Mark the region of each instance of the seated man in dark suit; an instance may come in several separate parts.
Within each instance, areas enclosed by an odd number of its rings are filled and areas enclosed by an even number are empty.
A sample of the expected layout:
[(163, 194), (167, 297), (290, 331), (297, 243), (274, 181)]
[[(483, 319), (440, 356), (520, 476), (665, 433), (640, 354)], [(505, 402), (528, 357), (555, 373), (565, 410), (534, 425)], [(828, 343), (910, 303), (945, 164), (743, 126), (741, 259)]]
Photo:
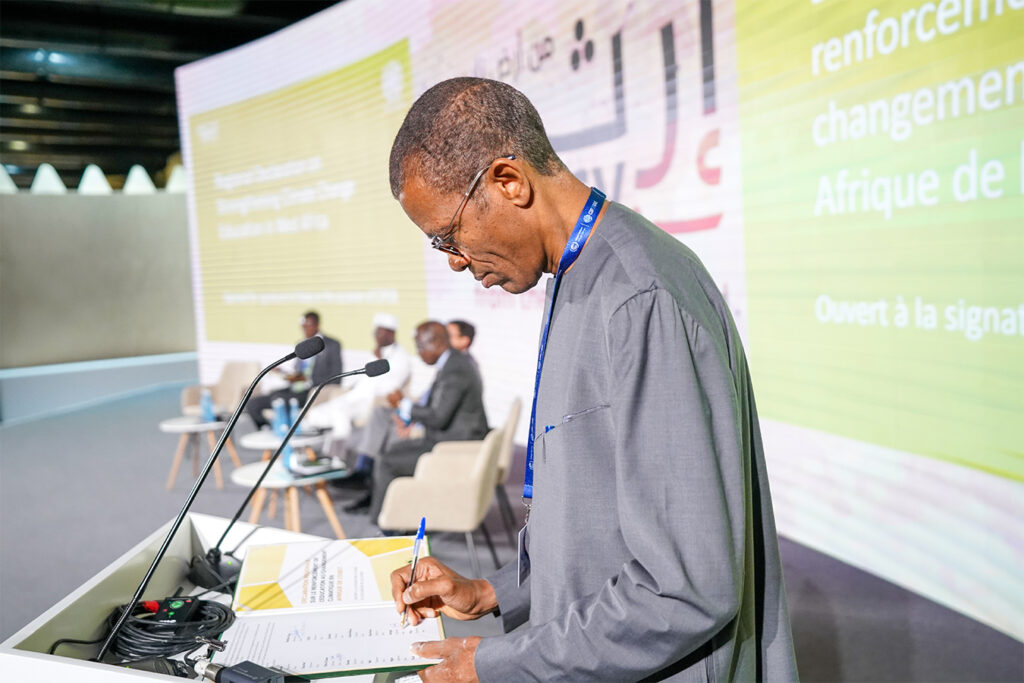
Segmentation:
[[(279, 397), (287, 401), (292, 398), (296, 398), (300, 405), (304, 403), (311, 389), (330, 378), (342, 372), (341, 346), (339, 341), (320, 333), (319, 327), (320, 319), (318, 312), (310, 311), (303, 315), (301, 326), (306, 339), (319, 335), (326, 345), (323, 351), (307, 360), (296, 360), (292, 370), (286, 377), (289, 386), (265, 395), (252, 397), (246, 408), (246, 412), (252, 419), (258, 430), (267, 424), (263, 411), (271, 406), (274, 399)], [(339, 379), (332, 383), (340, 383)]]
[(395, 477), (412, 475), (419, 457), (441, 441), (482, 439), (488, 430), (482, 395), (482, 382), (475, 364), (463, 354), (450, 348), (446, 327), (436, 321), (427, 321), (418, 326), (415, 337), (417, 350), (423, 362), (437, 367), (437, 373), (429, 390), (414, 403), (397, 390), (387, 398), (396, 411), (390, 417), (394, 424), (376, 453), (366, 453), (375, 457), (370, 495), (345, 508), (350, 511), (368, 503), (370, 519), (375, 522), (389, 484)]

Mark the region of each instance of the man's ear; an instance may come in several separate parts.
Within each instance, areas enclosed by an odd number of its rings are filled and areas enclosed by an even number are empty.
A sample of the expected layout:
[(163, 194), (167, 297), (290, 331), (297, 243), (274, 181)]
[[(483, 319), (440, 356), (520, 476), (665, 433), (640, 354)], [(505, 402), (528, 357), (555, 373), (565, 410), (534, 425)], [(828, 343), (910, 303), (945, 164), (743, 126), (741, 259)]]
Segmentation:
[(502, 158), (495, 161), (488, 171), (488, 179), (496, 188), (503, 198), (520, 207), (528, 207), (532, 201), (534, 189), (530, 177), (527, 172), (525, 162), (517, 159), (510, 159)]

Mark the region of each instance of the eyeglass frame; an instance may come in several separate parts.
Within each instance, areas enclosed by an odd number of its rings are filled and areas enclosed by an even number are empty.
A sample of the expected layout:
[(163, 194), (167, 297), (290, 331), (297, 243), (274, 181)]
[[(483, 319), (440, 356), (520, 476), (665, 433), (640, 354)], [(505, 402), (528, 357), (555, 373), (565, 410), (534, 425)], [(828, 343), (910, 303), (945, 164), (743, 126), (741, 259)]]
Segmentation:
[(430, 246), (435, 249), (460, 258), (466, 258), (455, 245), (453, 239), (458, 227), (455, 223), (461, 212), (467, 203), (473, 191), (489, 168), (498, 160), (503, 159), (512, 160), (516, 159), (516, 155), (503, 155), (494, 158), (485, 166), (478, 171), (474, 176), (459, 205), (455, 211), (449, 223), (441, 233), (433, 235), (430, 239)]

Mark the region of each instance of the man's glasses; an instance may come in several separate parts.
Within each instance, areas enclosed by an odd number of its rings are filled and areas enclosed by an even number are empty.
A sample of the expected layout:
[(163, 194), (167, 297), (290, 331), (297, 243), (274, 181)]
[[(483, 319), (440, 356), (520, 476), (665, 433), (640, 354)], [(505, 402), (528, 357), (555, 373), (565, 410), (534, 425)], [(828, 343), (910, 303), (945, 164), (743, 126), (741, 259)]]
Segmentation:
[(463, 258), (464, 256), (455, 245), (453, 237), (457, 229), (456, 221), (471, 195), (485, 173), (496, 160), (503, 159), (515, 160), (515, 155), (503, 155), (493, 159), (475, 174), (459, 205), (453, 215), (447, 227), (439, 234), (430, 237), (430, 246), (445, 253)]

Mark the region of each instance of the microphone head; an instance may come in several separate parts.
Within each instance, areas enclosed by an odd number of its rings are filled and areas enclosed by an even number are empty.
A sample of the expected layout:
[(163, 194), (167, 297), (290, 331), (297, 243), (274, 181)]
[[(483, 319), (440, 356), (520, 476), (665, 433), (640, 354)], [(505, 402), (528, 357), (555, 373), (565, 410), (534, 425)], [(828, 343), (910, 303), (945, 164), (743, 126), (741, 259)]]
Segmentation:
[(325, 347), (324, 340), (318, 336), (314, 336), (304, 340), (296, 345), (294, 352), (297, 357), (304, 360), (316, 355), (322, 351)]
[(375, 377), (389, 372), (390, 368), (389, 362), (385, 359), (373, 360), (365, 366), (365, 372), (368, 377)]

